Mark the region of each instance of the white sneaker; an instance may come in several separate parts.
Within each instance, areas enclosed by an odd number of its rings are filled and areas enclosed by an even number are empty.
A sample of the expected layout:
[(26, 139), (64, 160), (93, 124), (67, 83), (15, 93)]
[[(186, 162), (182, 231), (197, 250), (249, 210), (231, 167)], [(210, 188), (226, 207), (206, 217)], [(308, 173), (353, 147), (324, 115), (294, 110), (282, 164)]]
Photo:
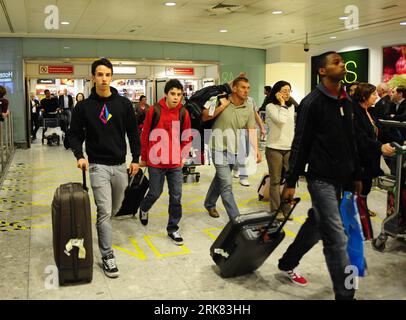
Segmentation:
[(238, 171), (233, 170), (233, 177), (235, 178), (239, 178), (239, 170), (236, 170)]
[(240, 179), (240, 181), (239, 181), (242, 186), (244, 186), (249, 187), (250, 185), (249, 181), (247, 180), (249, 179), (243, 178), (245, 179)]

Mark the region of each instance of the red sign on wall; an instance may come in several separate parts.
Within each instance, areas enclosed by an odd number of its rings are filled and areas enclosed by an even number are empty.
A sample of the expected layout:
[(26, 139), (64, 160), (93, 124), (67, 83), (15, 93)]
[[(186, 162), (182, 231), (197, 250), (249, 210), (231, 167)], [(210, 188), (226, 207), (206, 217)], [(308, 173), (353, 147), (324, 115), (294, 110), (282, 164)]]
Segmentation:
[(57, 65), (48, 66), (46, 65), (40, 65), (39, 68), (39, 73), (42, 74), (73, 74), (74, 72), (74, 68), (73, 66)]
[(167, 67), (166, 70), (166, 75), (194, 75), (194, 68), (181, 68)]

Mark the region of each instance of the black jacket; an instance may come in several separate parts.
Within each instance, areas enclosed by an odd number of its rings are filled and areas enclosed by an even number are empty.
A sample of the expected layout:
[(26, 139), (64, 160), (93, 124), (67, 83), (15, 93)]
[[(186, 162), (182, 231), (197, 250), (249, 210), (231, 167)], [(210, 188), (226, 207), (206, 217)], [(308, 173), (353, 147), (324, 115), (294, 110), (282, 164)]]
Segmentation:
[(396, 121), (406, 121), (406, 99), (404, 99), (400, 104), (396, 112), (396, 104), (394, 103), (391, 104), (391, 110), (390, 114), (394, 114), (396, 115), (392, 118), (389, 117), (388, 119)]
[(369, 119), (365, 109), (358, 105), (354, 105), (354, 124), (359, 158), (361, 170), (361, 177), (364, 179), (370, 179), (384, 174), (380, 167), (380, 161), (382, 153), (381, 149), (382, 143), (377, 139), (381, 137), (382, 130), (376, 118), (372, 115), (371, 115), (378, 129), (378, 136), (376, 133), (374, 128)]
[(375, 107), (369, 109), (370, 113), (374, 115), (377, 119), (383, 119), (389, 115), (391, 110), (391, 99), (389, 95), (386, 95), (386, 96), (380, 99), (375, 105)]
[[(65, 109), (64, 100), (64, 95), (60, 95), (62, 96), (59, 96), (58, 100), (59, 106), (61, 109)], [(73, 108), (73, 99), (71, 95), (67, 95), (68, 99), (68, 106), (71, 111)]]
[(356, 174), (359, 170), (359, 166), (355, 142), (353, 118), (353, 107), (345, 92), (338, 98), (330, 95), (321, 83), (313, 91), (302, 100), (298, 109), (297, 122), (295, 130), (295, 134), (292, 146), (286, 183), (288, 187), (294, 188), (299, 176), (305, 173), (305, 167), (308, 165), (306, 176), (311, 179), (318, 179), (336, 185), (343, 185), (357, 178)]
[(117, 165), (125, 163), (127, 150), (125, 134), (127, 134), (131, 150), (133, 163), (138, 163), (140, 154), (140, 139), (137, 128), (137, 123), (130, 100), (124, 97), (119, 96), (117, 90), (111, 87), (112, 96), (105, 98), (98, 96), (94, 87), (89, 98), (79, 102), (73, 110), (71, 124), (69, 132), (69, 143), (77, 159), (84, 158), (82, 147), (83, 141), (85, 141), (86, 151), (90, 163), (95, 163), (109, 165)]

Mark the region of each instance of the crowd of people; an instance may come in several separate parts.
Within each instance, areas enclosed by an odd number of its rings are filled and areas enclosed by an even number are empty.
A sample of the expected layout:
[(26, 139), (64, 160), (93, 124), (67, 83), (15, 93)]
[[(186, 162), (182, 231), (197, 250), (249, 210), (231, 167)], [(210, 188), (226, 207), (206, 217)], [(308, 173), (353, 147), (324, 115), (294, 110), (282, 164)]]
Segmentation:
[[(340, 198), (343, 191), (348, 190), (366, 198), (371, 190), (373, 179), (383, 173), (380, 166), (382, 156), (391, 157), (396, 152), (389, 142), (406, 140), (406, 132), (387, 130), (381, 127), (378, 119), (406, 121), (406, 87), (389, 88), (384, 82), (377, 86), (367, 83), (354, 83), (344, 86), (345, 63), (337, 52), (327, 52), (319, 56), (318, 72), (321, 80), (317, 87), (298, 104), (291, 96), (292, 86), (288, 81), (282, 80), (264, 88), (265, 99), (260, 108), (249, 95), (250, 85), (247, 75), (241, 74), (230, 83), (232, 94), (222, 97), (215, 109), (202, 109), (202, 121), (214, 121), (209, 146), (215, 173), (203, 203), (210, 217), (218, 219), (217, 202), (220, 197), (230, 221), (240, 214), (233, 192), (232, 177), (239, 177), (242, 186), (250, 186), (244, 170), (248, 153), (252, 152), (257, 163), (262, 162), (262, 153), (258, 146), (257, 126), (266, 145), (265, 154), (270, 176), (270, 211), (279, 222), (285, 220), (289, 209), (286, 201), (293, 199), (299, 176), (305, 175), (312, 202), (308, 217), (294, 240), (279, 261), (279, 268), (295, 285), (306, 286), (309, 282), (296, 270), (302, 258), (318, 241), (322, 240), (326, 262), (332, 281), (336, 299), (353, 299), (355, 291), (345, 286), (345, 268), (350, 264), (346, 248), (347, 241), (339, 211)], [(120, 208), (128, 181), (126, 159), (126, 135), (132, 152), (129, 174), (134, 177), (141, 168), (147, 168), (149, 175), (149, 191), (140, 205), (139, 216), (142, 225), (147, 226), (149, 213), (162, 193), (165, 177), (168, 183), (169, 197), (167, 235), (177, 246), (185, 243), (179, 229), (182, 212), (182, 169), (187, 159), (193, 136), (190, 117), (182, 102), (184, 88), (176, 78), (166, 82), (163, 98), (156, 104), (149, 106), (144, 95), (134, 107), (130, 100), (119, 95), (116, 89), (110, 86), (114, 68), (108, 59), (102, 58), (92, 63), (92, 78), (94, 86), (87, 100), (80, 92), (74, 100), (65, 90), (59, 98), (51, 97), (49, 90), (45, 90), (45, 98), (39, 102), (32, 93), (31, 102), (34, 140), (38, 129), (39, 110), (49, 116), (59, 110), (67, 115), (69, 126), (69, 144), (77, 160), (78, 169), (88, 170), (97, 210), (97, 235), (105, 274), (112, 278), (118, 277), (119, 273), (112, 247), (112, 230), (111, 219)], [(158, 137), (162, 132), (167, 138), (163, 147)], [(86, 147), (87, 158), (83, 151), (83, 142)], [(0, 99), (5, 96), (0, 87)]]

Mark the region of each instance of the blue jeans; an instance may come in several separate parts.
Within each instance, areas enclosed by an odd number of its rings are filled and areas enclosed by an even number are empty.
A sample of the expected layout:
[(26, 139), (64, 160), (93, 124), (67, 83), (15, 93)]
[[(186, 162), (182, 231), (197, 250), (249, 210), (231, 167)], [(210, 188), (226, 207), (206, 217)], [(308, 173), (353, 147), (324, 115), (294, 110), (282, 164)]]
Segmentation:
[(237, 155), (233, 153), (229, 153), (226, 151), (217, 151), (213, 150), (212, 153), (213, 163), (216, 169), (216, 173), (214, 178), (207, 193), (204, 205), (207, 210), (215, 208), (217, 200), (221, 196), (223, 204), (230, 219), (230, 220), (236, 217), (240, 214), (236, 203), (234, 197), (232, 190), (232, 179), (231, 172), (234, 166), (237, 162)]
[(345, 268), (351, 264), (347, 252), (347, 237), (345, 234), (339, 210), (339, 200), (341, 188), (320, 180), (308, 180), (308, 189), (310, 193), (312, 201), (312, 207), (308, 213), (308, 217), (300, 229), (298, 234), (283, 256), (279, 261), (279, 269), (286, 271), (291, 270), (298, 266), (302, 257), (321, 239), (323, 243), (323, 250), (327, 266), (333, 283), (333, 287), (336, 299), (353, 299), (354, 293), (354, 289), (347, 289), (345, 286), (345, 280), (350, 274), (345, 274)]
[(140, 209), (144, 212), (148, 212), (153, 205), (158, 199), (162, 193), (164, 184), (165, 176), (167, 179), (169, 194), (169, 206), (168, 210), (169, 216), (167, 228), (167, 232), (170, 233), (177, 231), (179, 229), (178, 225), (182, 216), (182, 207), (181, 202), (182, 192), (183, 176), (181, 167), (166, 169), (152, 167), (148, 167), (149, 177), (149, 190), (147, 194), (140, 204)]
[(98, 235), (98, 243), (102, 258), (109, 254), (113, 253), (112, 246), (112, 232), (111, 217), (115, 215), (120, 208), (124, 197), (124, 193), (128, 183), (127, 169), (126, 164), (112, 166), (92, 163), (89, 163), (89, 173), (91, 185), (97, 210), (97, 220), (96, 227)]

